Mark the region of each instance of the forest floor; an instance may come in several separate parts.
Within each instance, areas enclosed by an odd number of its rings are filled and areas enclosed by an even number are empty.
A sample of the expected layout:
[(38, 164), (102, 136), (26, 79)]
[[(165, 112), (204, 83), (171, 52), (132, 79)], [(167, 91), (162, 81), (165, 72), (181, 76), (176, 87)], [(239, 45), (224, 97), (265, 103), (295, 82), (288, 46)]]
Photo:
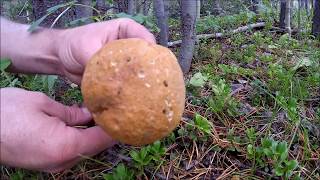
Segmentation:
[[(85, 156), (83, 161), (71, 169), (58, 173), (48, 174), (0, 166), (1, 179), (118, 179), (122, 177), (137, 179), (262, 179), (270, 178), (279, 179), (291, 178), (320, 179), (320, 46), (320, 42), (309, 36), (300, 36), (294, 35), (290, 38), (287, 34), (264, 28), (258, 30), (232, 34), (222, 38), (201, 40), (197, 43), (191, 71), (186, 77), (187, 98), (183, 118), (178, 128), (166, 138), (151, 145), (143, 147), (135, 147), (119, 144), (91, 158)], [(2, 73), (0, 81), (1, 87), (14, 86), (32, 90), (43, 91), (58, 101), (68, 104), (81, 103), (82, 99), (79, 87), (74, 86), (53, 76), (36, 76), (12, 74), (6, 73), (6, 78)], [(171, 27), (171, 39), (178, 39), (179, 35), (174, 31), (175, 27)], [(210, 33), (210, 30), (203, 29), (200, 22), (197, 28), (203, 33)], [(171, 49), (177, 53), (178, 47)]]

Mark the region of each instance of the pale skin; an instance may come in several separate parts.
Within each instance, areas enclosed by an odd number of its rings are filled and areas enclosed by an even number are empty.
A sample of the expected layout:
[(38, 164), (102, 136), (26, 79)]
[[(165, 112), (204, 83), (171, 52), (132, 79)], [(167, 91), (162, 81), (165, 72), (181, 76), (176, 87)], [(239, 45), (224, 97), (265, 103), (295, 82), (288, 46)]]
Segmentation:
[[(27, 91), (22, 89), (14, 88), (3, 88), (0, 90), (1, 110), (1, 119), (0, 160), (2, 164), (14, 167), (51, 172), (57, 172), (71, 167), (81, 160), (81, 156), (91, 156), (96, 154), (111, 146), (115, 143), (100, 127), (96, 126), (84, 129), (75, 127), (75, 126), (84, 125), (92, 120), (91, 114), (85, 107), (71, 106), (66, 106), (48, 97), (43, 93)], [(92, 55), (96, 52), (105, 44), (113, 40), (129, 38), (141, 38), (151, 43), (155, 43), (155, 38), (146, 28), (130, 19), (118, 19), (105, 22), (97, 23), (70, 29), (58, 30), (48, 29), (42, 28), (33, 33), (28, 32), (29, 25), (24, 25), (11, 22), (1, 17), (1, 58), (11, 58), (12, 64), (9, 69), (11, 72), (26, 73), (54, 74), (63, 76), (80, 85), (83, 72), (86, 64)]]

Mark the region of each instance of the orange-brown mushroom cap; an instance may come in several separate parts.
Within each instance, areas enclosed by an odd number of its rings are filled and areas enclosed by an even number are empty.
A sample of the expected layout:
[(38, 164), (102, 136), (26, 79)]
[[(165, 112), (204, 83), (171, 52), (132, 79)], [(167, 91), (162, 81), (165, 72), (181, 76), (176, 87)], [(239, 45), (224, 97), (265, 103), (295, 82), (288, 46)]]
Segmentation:
[(169, 49), (158, 45), (148, 43), (140, 39), (124, 39), (110, 42), (95, 54), (86, 65), (81, 87), (85, 105), (92, 112), (95, 122), (99, 125), (113, 138), (123, 143), (134, 145), (142, 145), (151, 143), (168, 135), (180, 122), (184, 108), (185, 98), (185, 86), (182, 72), (175, 56)]

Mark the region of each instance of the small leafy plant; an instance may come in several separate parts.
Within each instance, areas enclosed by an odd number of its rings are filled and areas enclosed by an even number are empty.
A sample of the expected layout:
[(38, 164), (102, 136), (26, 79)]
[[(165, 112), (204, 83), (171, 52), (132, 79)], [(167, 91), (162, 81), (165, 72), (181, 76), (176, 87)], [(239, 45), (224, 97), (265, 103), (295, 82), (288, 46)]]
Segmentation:
[(138, 151), (134, 150), (130, 151), (130, 155), (134, 162), (134, 166), (138, 169), (139, 172), (143, 172), (145, 166), (147, 166), (151, 164), (149, 163), (158, 164), (162, 162), (161, 158), (165, 153), (165, 148), (161, 143), (160, 141), (157, 141), (152, 144), (142, 148)]
[(220, 78), (216, 80), (215, 80), (212, 85), (213, 94), (210, 98), (208, 102), (209, 109), (214, 112), (217, 113), (221, 113), (225, 111), (231, 116), (233, 116), (237, 115), (237, 112), (238, 102), (232, 97), (231, 92), (231, 88), (230, 86), (224, 79)]
[(121, 163), (122, 164), (120, 164), (114, 169), (112, 173), (108, 174), (104, 174), (103, 177), (106, 180), (133, 180), (134, 178), (134, 173), (133, 171), (128, 169), (125, 165)]
[[(254, 166), (256, 166), (262, 168), (268, 166), (266, 165), (270, 165), (273, 169), (275, 176), (283, 176), (287, 179), (293, 174), (293, 170), (295, 170), (298, 166), (298, 162), (295, 160), (289, 160), (288, 157), (288, 147), (287, 142), (284, 141), (280, 142), (274, 140), (270, 138), (265, 138), (261, 139), (261, 146), (257, 146), (257, 147), (250, 143), (247, 147), (247, 152), (248, 158), (254, 161)], [(249, 139), (253, 140), (252, 138), (254, 137), (251, 131), (253, 130), (249, 130), (247, 133)]]

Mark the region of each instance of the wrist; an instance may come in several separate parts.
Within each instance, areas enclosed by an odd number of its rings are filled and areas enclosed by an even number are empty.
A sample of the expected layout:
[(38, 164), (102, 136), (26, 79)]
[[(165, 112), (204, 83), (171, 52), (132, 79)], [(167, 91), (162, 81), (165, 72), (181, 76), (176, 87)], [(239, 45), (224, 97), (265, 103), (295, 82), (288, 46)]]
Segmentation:
[(29, 25), (17, 24), (1, 18), (1, 58), (11, 58), (12, 64), (8, 70), (15, 72), (28, 73), (55, 74), (60, 75), (62, 66), (59, 60), (57, 53), (57, 49), (58, 45), (57, 39), (60, 30), (54, 30), (42, 28), (39, 28), (36, 32), (32, 33), (28, 32)]

